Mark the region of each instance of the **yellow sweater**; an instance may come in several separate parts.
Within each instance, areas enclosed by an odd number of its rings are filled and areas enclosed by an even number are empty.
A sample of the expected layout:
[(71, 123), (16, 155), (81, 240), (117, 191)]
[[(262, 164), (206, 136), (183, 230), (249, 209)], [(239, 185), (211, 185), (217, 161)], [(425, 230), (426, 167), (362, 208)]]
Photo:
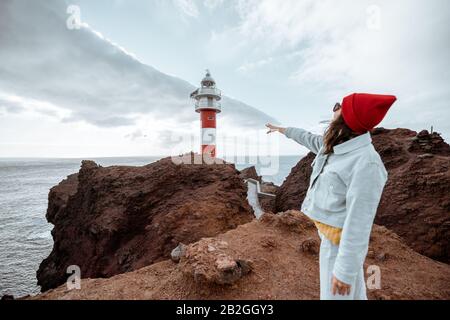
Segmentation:
[(342, 231), (342, 229), (325, 224), (322, 223), (314, 220), (312, 220), (316, 226), (319, 231), (320, 232), (329, 240), (335, 245), (338, 246), (340, 242)]

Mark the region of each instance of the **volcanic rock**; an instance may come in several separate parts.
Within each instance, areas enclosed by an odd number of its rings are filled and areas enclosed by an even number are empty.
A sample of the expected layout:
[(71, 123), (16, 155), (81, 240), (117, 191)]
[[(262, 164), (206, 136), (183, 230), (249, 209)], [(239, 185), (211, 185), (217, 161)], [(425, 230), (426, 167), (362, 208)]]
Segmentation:
[(251, 221), (254, 217), (253, 212), (246, 199), (247, 189), (234, 166), (229, 164), (175, 164), (170, 157), (143, 167), (129, 167), (119, 166), (104, 168), (91, 161), (84, 161), (78, 174), (72, 175), (50, 190), (47, 220), (55, 226), (52, 232), (54, 246), (50, 256), (42, 262), (37, 273), (38, 283), (44, 291), (61, 285), (67, 278), (66, 270), (69, 265), (80, 266), (82, 278), (103, 278), (138, 269), (170, 258), (171, 252), (180, 242), (188, 244), (206, 237), (211, 237)]
[[(307, 217), (296, 211), (289, 211), (278, 215), (266, 214), (260, 220), (256, 220), (215, 237), (201, 240), (188, 246), (187, 253), (178, 265), (170, 260), (157, 263), (139, 270), (106, 279), (89, 279), (83, 280), (82, 290), (68, 291), (64, 285), (31, 299), (161, 299), (194, 300), (199, 299), (228, 300), (293, 299), (319, 299), (319, 258), (308, 250), (299, 250), (305, 243), (305, 247), (316, 246), (320, 241), (316, 229)], [(417, 253), (401, 242), (401, 238), (384, 227), (375, 225), (371, 234), (370, 249), (371, 255), (367, 258), (364, 268), (366, 272), (369, 299), (435, 299), (448, 300), (450, 296), (450, 265), (434, 261)], [(372, 286), (370, 277), (374, 274), (369, 270), (379, 270), (380, 287)], [(375, 259), (381, 254), (385, 254), (388, 259)]]
[(264, 182), (264, 180), (261, 184), (261, 191), (265, 193), (272, 194), (276, 194), (279, 188), (278, 186), (271, 182)]
[[(438, 133), (430, 133), (423, 131), (419, 133), (406, 129), (387, 130), (379, 127), (372, 132), (373, 142), (377, 150), (380, 154), (389, 174), (389, 178), (383, 194), (375, 222), (392, 230), (405, 239), (406, 243), (418, 252), (431, 258), (449, 263), (450, 258), (450, 147)], [(276, 211), (282, 211), (299, 208), (306, 194), (312, 169), (311, 164), (315, 156), (311, 152), (295, 166), (288, 177), (278, 191), (276, 201)]]
[[(256, 168), (253, 166), (242, 170), (240, 176), (243, 180), (252, 179), (259, 181), (260, 183), (261, 192), (274, 195), (277, 193), (279, 187), (273, 183), (269, 182), (263, 181), (262, 177), (257, 174)], [(262, 210), (267, 213), (271, 212), (275, 212), (275, 197), (264, 195), (259, 195), (258, 199)]]
[(264, 212), (269, 213), (275, 213), (275, 204), (276, 199), (275, 195), (278, 191), (279, 187), (273, 183), (269, 182), (264, 182), (264, 180), (261, 184), (261, 190), (262, 192), (267, 194), (274, 195), (275, 196), (262, 195), (259, 196), (259, 202), (261, 207)]
[(303, 252), (307, 252), (314, 255), (318, 254), (320, 250), (320, 246), (319, 241), (313, 238), (308, 238), (310, 239), (307, 239), (301, 243), (301, 249)]
[(197, 243), (189, 247), (182, 263), (182, 268), (184, 272), (193, 277), (195, 281), (217, 284), (221, 285), (226, 284), (231, 285), (250, 272), (252, 268), (252, 262), (244, 259), (239, 259), (236, 253), (230, 250), (227, 242), (214, 239), (202, 239)]
[(241, 170), (240, 177), (245, 180), (248, 179), (253, 179), (261, 182), (262, 181), (260, 176), (258, 176), (255, 166), (252, 166)]

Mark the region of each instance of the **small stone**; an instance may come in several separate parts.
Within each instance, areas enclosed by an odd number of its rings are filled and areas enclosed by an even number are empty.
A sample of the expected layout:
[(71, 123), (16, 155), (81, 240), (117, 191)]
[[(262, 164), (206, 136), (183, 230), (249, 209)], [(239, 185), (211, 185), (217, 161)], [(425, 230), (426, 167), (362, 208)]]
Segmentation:
[(428, 130), (424, 130), (420, 131), (417, 135), (419, 137), (428, 137), (430, 134)]
[(194, 281), (199, 282), (204, 282), (206, 279), (205, 275), (205, 271), (201, 268), (197, 266), (196, 266), (193, 273)]
[(235, 260), (234, 261), (231, 257), (224, 255), (220, 255), (216, 260), (215, 264), (218, 270), (222, 271), (226, 271), (235, 269), (237, 266), (237, 264)]
[(94, 225), (93, 225), (89, 227), (89, 232), (93, 235), (97, 235), (99, 233), (98, 228)]
[(387, 260), (388, 258), (388, 254), (386, 253), (380, 253), (382, 254), (378, 254), (375, 259), (380, 262), (383, 262)]
[(368, 258), (374, 258), (375, 256), (375, 252), (371, 249), (369, 249), (367, 255)]
[(227, 249), (229, 245), (228, 244), (226, 241), (219, 241), (217, 245), (218, 248), (221, 249)]
[(304, 240), (301, 245), (301, 249), (303, 252), (315, 255), (318, 254), (319, 250), (319, 242), (312, 238), (307, 238), (309, 239)]
[(424, 159), (433, 158), (434, 156), (433, 154), (427, 153), (425, 154), (419, 155), (418, 158), (420, 159)]
[(176, 248), (172, 250), (171, 254), (171, 258), (173, 262), (178, 263), (181, 259), (183, 257), (186, 255), (186, 245), (180, 243)]
[(249, 260), (245, 260), (239, 259), (240, 260), (236, 260), (237, 265), (241, 268), (242, 275), (245, 275), (249, 273), (253, 270), (253, 262)]

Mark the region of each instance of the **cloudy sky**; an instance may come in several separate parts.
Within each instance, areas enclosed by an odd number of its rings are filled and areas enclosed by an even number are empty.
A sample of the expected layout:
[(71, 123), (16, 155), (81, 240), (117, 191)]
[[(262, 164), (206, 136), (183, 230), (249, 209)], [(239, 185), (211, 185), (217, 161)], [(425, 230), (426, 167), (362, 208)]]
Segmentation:
[(320, 131), (319, 122), (331, 116), (331, 107), (344, 96), (353, 92), (394, 93), (399, 99), (382, 125), (390, 128), (403, 127), (419, 130), (433, 126), (450, 140), (450, 67), (450, 27), (450, 2), (445, 0), (426, 1), (422, 0), (367, 1), (297, 0), (49, 0), (45, 1), (1, 0), (0, 8), (0, 157), (73, 157), (159, 155), (192, 149), (184, 139), (180, 144), (178, 137), (192, 136), (197, 140), (199, 121), (188, 96), (203, 77), (205, 68), (210, 68), (226, 97), (219, 123), (219, 148), (242, 137), (254, 136), (253, 144), (278, 146), (282, 155), (304, 152), (291, 142), (276, 138), (262, 139), (264, 122), (277, 120), (282, 124)]

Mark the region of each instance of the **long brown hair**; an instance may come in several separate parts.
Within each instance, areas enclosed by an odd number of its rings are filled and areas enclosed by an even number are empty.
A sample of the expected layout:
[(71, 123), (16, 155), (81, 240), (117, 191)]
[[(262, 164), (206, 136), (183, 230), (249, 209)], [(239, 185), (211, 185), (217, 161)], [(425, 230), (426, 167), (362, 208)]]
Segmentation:
[(333, 153), (334, 146), (338, 145), (352, 139), (353, 138), (358, 136), (359, 134), (354, 132), (348, 127), (343, 118), (340, 114), (339, 117), (331, 122), (324, 135), (324, 153), (329, 154)]

